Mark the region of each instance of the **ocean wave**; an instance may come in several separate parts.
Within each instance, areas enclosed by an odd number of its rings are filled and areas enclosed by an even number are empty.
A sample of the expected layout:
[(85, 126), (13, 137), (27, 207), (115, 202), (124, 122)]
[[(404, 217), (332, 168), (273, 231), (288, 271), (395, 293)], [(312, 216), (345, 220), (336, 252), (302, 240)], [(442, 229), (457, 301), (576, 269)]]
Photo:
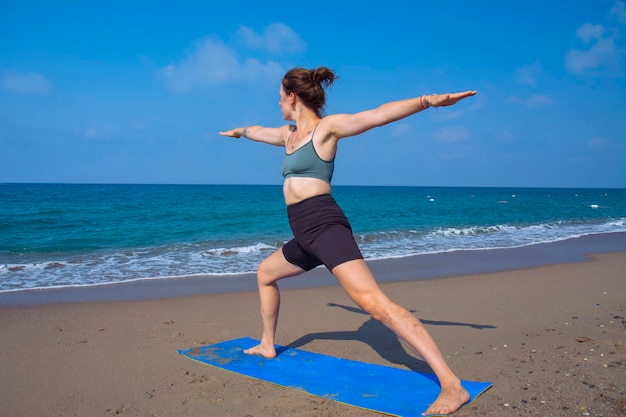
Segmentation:
[(404, 232), (384, 233), (374, 233), (357, 237), (364, 255), (368, 259), (377, 259), (394, 258), (459, 250), (482, 249), (493, 249), (510, 248), (545, 243), (549, 243), (587, 235), (617, 232), (626, 232), (626, 223), (624, 219), (616, 219), (605, 222), (585, 222), (561, 221), (548, 223), (525, 225), (495, 225), (439, 228), (424, 231), (416, 230), (409, 230)]
[[(219, 246), (214, 243), (187, 243), (104, 252), (88, 252), (77, 254), (46, 254), (32, 255), (27, 259), (19, 257), (10, 262), (4, 257), (0, 266), (0, 292), (37, 288), (72, 286), (99, 285), (146, 279), (187, 276), (218, 276), (254, 273), (259, 263), (284, 242), (274, 241), (270, 242), (223, 242)], [(519, 225), (502, 224), (492, 225), (436, 228), (427, 230), (408, 230), (366, 233), (355, 236), (365, 258), (369, 260), (404, 257), (425, 254), (466, 250), (508, 248), (559, 241), (586, 235), (619, 232), (626, 232), (626, 219), (620, 218), (606, 221), (561, 221), (537, 224)]]
[(176, 276), (241, 274), (255, 272), (258, 262), (279, 246), (262, 243), (228, 248), (213, 248), (207, 249), (198, 244), (185, 244), (109, 253), (89, 253), (78, 255), (68, 255), (60, 254), (54, 255), (54, 259), (33, 259), (28, 262), (0, 264), (0, 292), (18, 289), (89, 285), (113, 283), (145, 278), (155, 278)]
[(247, 246), (230, 248), (218, 248), (210, 249), (204, 252), (204, 255), (209, 256), (223, 256), (242, 255), (263, 252), (272, 251), (276, 250), (276, 246), (269, 245), (262, 243), (258, 243), (256, 244)]

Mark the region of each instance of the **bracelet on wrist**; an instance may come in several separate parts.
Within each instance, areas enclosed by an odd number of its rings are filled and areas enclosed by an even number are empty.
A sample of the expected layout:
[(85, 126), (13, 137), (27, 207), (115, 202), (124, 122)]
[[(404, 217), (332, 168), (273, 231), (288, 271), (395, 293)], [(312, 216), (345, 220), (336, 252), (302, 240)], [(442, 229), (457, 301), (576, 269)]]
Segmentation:
[(429, 106), (430, 108), (430, 103), (428, 103), (428, 107), (424, 102), (424, 95), (422, 95), (421, 97), (420, 95), (420, 100), (421, 106), (422, 106), (424, 110), (428, 108)]
[(437, 94), (431, 94), (429, 97), (429, 105), (433, 107), (436, 111), (437, 113), (438, 111), (438, 107), (437, 105), (433, 105), (432, 102), (432, 97), (436, 95)]

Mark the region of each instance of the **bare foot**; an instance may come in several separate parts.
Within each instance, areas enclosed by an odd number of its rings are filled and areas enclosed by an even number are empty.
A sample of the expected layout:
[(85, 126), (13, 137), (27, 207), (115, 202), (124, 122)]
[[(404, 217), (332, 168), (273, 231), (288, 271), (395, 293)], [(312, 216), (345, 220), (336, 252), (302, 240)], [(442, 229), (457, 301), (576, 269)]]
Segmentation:
[(422, 415), (426, 416), (437, 415), (448, 415), (458, 410), (463, 405), (469, 401), (470, 397), (469, 393), (460, 385), (454, 388), (443, 390), (437, 398)]
[(273, 345), (266, 346), (262, 343), (249, 349), (242, 351), (246, 354), (251, 355), (258, 355), (270, 359), (275, 358), (277, 354), (274, 346)]

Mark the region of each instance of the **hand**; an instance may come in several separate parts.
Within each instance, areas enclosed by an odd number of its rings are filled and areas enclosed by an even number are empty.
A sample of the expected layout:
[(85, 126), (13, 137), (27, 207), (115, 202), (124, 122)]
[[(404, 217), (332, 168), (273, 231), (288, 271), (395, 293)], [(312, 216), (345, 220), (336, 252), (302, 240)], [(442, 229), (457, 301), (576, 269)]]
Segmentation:
[(238, 129), (228, 130), (230, 131), (219, 132), (220, 135), (225, 136), (237, 138), (240, 138), (242, 135), (241, 129), (236, 128)]
[(474, 90), (467, 90), (469, 91), (455, 93), (443, 94), (435, 94), (428, 96), (424, 96), (427, 97), (432, 107), (437, 107), (450, 106), (455, 104), (459, 101), (468, 97), (475, 95), (477, 92)]

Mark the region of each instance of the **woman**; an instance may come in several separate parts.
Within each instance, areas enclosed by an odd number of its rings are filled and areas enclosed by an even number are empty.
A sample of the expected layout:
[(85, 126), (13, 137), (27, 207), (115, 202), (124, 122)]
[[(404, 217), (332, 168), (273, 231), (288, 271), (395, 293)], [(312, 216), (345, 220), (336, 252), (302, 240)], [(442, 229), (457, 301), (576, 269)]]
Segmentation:
[(331, 195), (331, 183), (337, 146), (340, 139), (350, 137), (406, 117), (431, 107), (449, 106), (477, 93), (473, 91), (450, 94), (436, 94), (386, 103), (374, 109), (352, 114), (322, 115), (326, 97), (324, 88), (331, 85), (337, 77), (333, 71), (325, 67), (310, 70), (298, 68), (290, 69), (281, 80), (279, 105), (284, 119), (296, 123), (276, 128), (257, 126), (241, 127), (219, 133), (224, 136), (247, 139), (287, 148), (282, 168), (284, 177), (283, 193), (294, 238), (263, 261), (258, 267), (257, 276), (263, 324), (263, 332), (260, 344), (244, 352), (271, 358), (277, 356), (274, 345), (280, 302), (277, 280), (298, 275), (322, 264), (327, 267), (355, 303), (374, 318), (382, 322), (428, 363), (438, 377), (442, 389), (440, 395), (423, 414), (447, 414), (455, 411), (469, 400), (469, 394), (461, 385), (459, 378), (451, 371), (437, 346), (420, 321), (405, 309), (395, 304), (381, 291), (361, 254), (353, 237), (350, 225)]

